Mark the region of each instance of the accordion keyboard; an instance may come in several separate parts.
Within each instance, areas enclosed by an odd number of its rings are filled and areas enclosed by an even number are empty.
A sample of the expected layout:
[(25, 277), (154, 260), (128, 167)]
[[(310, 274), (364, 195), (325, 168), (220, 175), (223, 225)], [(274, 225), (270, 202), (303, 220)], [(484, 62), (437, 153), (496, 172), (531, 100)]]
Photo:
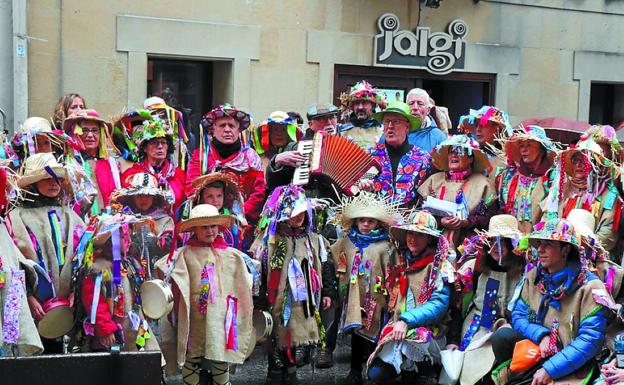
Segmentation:
[(293, 177), (293, 185), (304, 185), (308, 183), (310, 178), (310, 159), (312, 154), (313, 146), (313, 140), (307, 140), (305, 141), (300, 141), (298, 144), (297, 151), (305, 157), (306, 157), (306, 162), (301, 166), (296, 168)]

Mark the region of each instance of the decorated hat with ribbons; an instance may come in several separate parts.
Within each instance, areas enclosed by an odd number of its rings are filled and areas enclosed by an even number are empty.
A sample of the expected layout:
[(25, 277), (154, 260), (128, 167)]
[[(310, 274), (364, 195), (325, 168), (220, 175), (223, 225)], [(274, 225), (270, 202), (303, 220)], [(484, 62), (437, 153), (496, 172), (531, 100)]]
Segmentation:
[(340, 97), (341, 103), (345, 108), (351, 108), (352, 103), (359, 100), (369, 101), (383, 109), (387, 107), (386, 97), (384, 93), (375, 88), (365, 80), (361, 80), (351, 87), (348, 93), (342, 93)]
[(459, 131), (467, 134), (474, 133), (477, 126), (484, 126), (489, 123), (493, 123), (499, 127), (499, 132), (503, 133), (507, 136), (512, 136), (512, 127), (509, 122), (509, 118), (507, 113), (495, 107), (485, 105), (477, 110), (470, 109), (469, 114), (460, 117), (458, 127)]
[(20, 130), (12, 137), (11, 144), (15, 151), (22, 159), (34, 154), (39, 150), (38, 145), (37, 137), (41, 135), (47, 137), (52, 144), (58, 148), (64, 148), (68, 141), (68, 136), (61, 130), (53, 130), (51, 122), (47, 119), (39, 117), (28, 117), (20, 126)]
[(17, 183), (18, 187), (23, 188), (45, 179), (55, 179), (59, 180), (66, 178), (67, 174), (66, 168), (58, 162), (52, 153), (38, 153), (29, 157), (25, 160)]
[(470, 156), (473, 160), (472, 165), (472, 170), (474, 173), (487, 174), (490, 172), (491, 166), (488, 156), (480, 148), (479, 144), (477, 142), (466, 135), (455, 135), (448, 138), (434, 148), (431, 154), (434, 166), (438, 169), (447, 171), (449, 163), (449, 150), (453, 150), (460, 149), (462, 154)]
[(166, 138), (172, 141), (173, 139), (173, 132), (168, 124), (157, 116), (153, 116), (152, 119), (144, 120), (142, 124), (133, 129), (132, 137), (134, 141), (139, 148), (145, 143), (156, 138)]
[(136, 173), (138, 174), (131, 175), (126, 182), (128, 183), (128, 187), (117, 190), (111, 194), (111, 202), (117, 202), (125, 206), (130, 206), (133, 198), (135, 196), (145, 195), (154, 197), (155, 199), (153, 207), (171, 206), (173, 204), (175, 199), (171, 190), (165, 190), (159, 186), (156, 178), (151, 173)]
[(509, 139), (501, 139), (500, 142), (504, 143), (504, 147), (505, 153), (509, 159), (519, 164), (521, 159), (520, 154), (520, 144), (521, 142), (530, 140), (539, 143), (545, 150), (549, 159), (553, 161), (557, 153), (555, 146), (556, 145), (547, 135), (543, 127), (532, 125), (524, 127), (522, 126), (515, 130)]
[(127, 160), (135, 162), (138, 161), (139, 154), (137, 145), (133, 140), (133, 134), (136, 127), (143, 125), (144, 121), (153, 119), (152, 112), (146, 109), (137, 109), (124, 114), (115, 121), (113, 125), (113, 140), (116, 146), (120, 151), (123, 158)]
[(234, 118), (239, 124), (240, 131), (246, 130), (251, 124), (251, 118), (249, 114), (227, 103), (222, 105), (219, 105), (212, 110), (205, 114), (203, 116), (200, 122), (203, 128), (210, 131), (216, 120), (226, 117)]
[(558, 241), (570, 244), (578, 249), (580, 246), (579, 236), (573, 224), (568, 219), (555, 218), (557, 219), (551, 219), (537, 223), (534, 227), (534, 231), (528, 235), (529, 242), (533, 247), (537, 247), (540, 240)]
[(440, 237), (442, 232), (438, 229), (436, 219), (430, 212), (417, 210), (410, 213), (407, 219), (403, 224), (390, 227), (390, 235), (404, 245), (405, 244), (407, 232), (416, 232), (426, 234), (435, 237)]
[(611, 154), (604, 154), (613, 161), (620, 162), (621, 160), (621, 152), (622, 148), (617, 138), (615, 129), (609, 125), (593, 125), (581, 136), (580, 141), (592, 139), (601, 146), (604, 145), (609, 146)]
[(75, 113), (66, 118), (63, 122), (63, 130), (68, 135), (73, 138), (83, 146), (82, 142), (79, 138), (83, 133), (82, 122), (95, 122), (100, 128), (100, 135), (98, 155), (99, 157), (104, 158), (108, 157), (108, 147), (117, 150), (113, 143), (111, 135), (112, 127), (111, 123), (109, 121), (102, 119), (97, 111), (90, 109), (86, 109)]
[(299, 128), (295, 120), (285, 112), (281, 111), (274, 111), (269, 116), (267, 120), (257, 127), (253, 128), (252, 144), (254, 148), (259, 155), (262, 155), (269, 150), (271, 146), (270, 139), (270, 134), (272, 127), (277, 126), (285, 127), (288, 138), (288, 142), (300, 140), (304, 133)]

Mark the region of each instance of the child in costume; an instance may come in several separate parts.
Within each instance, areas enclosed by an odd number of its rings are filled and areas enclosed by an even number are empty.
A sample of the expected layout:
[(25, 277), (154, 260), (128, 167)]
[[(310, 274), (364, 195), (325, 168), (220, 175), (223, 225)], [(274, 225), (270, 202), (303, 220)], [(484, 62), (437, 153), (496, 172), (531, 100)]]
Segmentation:
[(398, 224), (402, 219), (398, 211), (397, 205), (372, 193), (363, 192), (353, 198), (344, 200), (337, 210), (337, 219), (341, 222), (344, 232), (347, 236), (336, 241), (331, 248), (338, 277), (338, 297), (342, 312), (339, 329), (341, 333), (351, 333), (351, 365), (349, 375), (343, 383), (356, 385), (363, 383), (362, 372), (363, 364), (374, 349), (382, 327), (387, 320), (387, 301), (386, 278), (389, 272), (389, 266), (394, 264), (395, 250), (389, 239), (389, 227)]
[(191, 232), (192, 236), (186, 245), (176, 250), (170, 258), (163, 258), (157, 262), (156, 267), (163, 276), (172, 283), (176, 299), (173, 312), (172, 326), (177, 329), (177, 364), (182, 367), (182, 375), (185, 384), (196, 385), (200, 383), (200, 367), (203, 360), (207, 360), (212, 370), (212, 384), (217, 385), (229, 384), (229, 365), (234, 364), (243, 364), (250, 346), (256, 345), (252, 338), (252, 290), (254, 271), (248, 271), (250, 258), (234, 248), (228, 247), (221, 235), (221, 231), (232, 226), (234, 221), (232, 216), (219, 214), (218, 210), (213, 205), (199, 204), (192, 209), (188, 220), (183, 220), (179, 226), (179, 232)]
[(451, 310), (452, 317), (447, 334), (447, 349), (458, 349), (464, 353), (459, 379), (461, 384), (468, 385), (482, 383), (494, 364), (494, 354), (489, 338), (492, 332), (503, 326), (509, 326), (511, 322), (511, 314), (508, 308), (523, 274), (525, 265), (525, 257), (518, 249), (521, 235), (516, 218), (510, 215), (503, 214), (491, 217), (488, 232), (482, 232), (464, 244), (462, 256), (458, 270), (458, 280), (461, 284), (462, 291), (459, 301), (453, 304)]
[(115, 191), (111, 197), (111, 202), (120, 204), (131, 209), (133, 213), (151, 218), (154, 221), (155, 229), (154, 233), (150, 232), (146, 233), (143, 239), (139, 237), (148, 247), (151, 269), (155, 261), (168, 254), (172, 246), (174, 229), (174, 221), (170, 214), (174, 199), (172, 192), (161, 188), (153, 175), (148, 173), (137, 173), (129, 177), (130, 180), (125, 183), (128, 187)]
[(27, 294), (36, 280), (36, 274), (33, 267), (34, 261), (26, 260), (13, 241), (9, 221), (4, 217), (9, 205), (7, 196), (8, 190), (13, 188), (12, 176), (8, 178), (6, 173), (11, 172), (6, 165), (1, 165), (0, 170), (0, 248), (3, 252), (0, 256), (0, 321), (0, 357), (7, 356), (22, 356), (38, 354), (43, 351), (43, 346), (33, 318), (28, 307)]
[(82, 241), (88, 245), (84, 250), (84, 257), (78, 274), (80, 285), (78, 292), (82, 307), (80, 313), (85, 315), (82, 324), (86, 338), (84, 349), (88, 351), (102, 350), (116, 344), (123, 345), (123, 351), (160, 350), (159, 345), (143, 313), (141, 299), (139, 295), (141, 284), (149, 278), (148, 262), (136, 246), (143, 226), (151, 227), (149, 218), (117, 212), (101, 214), (93, 219)]
[(298, 186), (287, 185), (276, 188), (264, 207), (262, 222), (269, 222), (264, 232), (260, 234), (253, 247), (255, 258), (261, 261), (265, 269), (268, 303), (274, 322), (271, 351), (269, 353), (269, 368), (267, 384), (297, 384), (295, 360), (295, 347), (324, 345), (324, 329), (321, 323), (320, 314), (321, 308), (328, 309), (334, 296), (334, 285), (335, 277), (328, 243), (322, 236), (314, 232), (312, 218), (313, 202), (306, 197), (303, 189)]
[[(243, 199), (238, 185), (235, 178), (230, 174), (226, 172), (213, 172), (199, 177), (191, 182), (194, 189), (194, 195), (188, 199), (188, 203), (184, 210), (189, 211), (195, 206), (201, 204), (209, 204), (215, 206), (223, 215), (232, 215), (236, 221), (231, 228), (223, 230), (223, 237), (228, 245), (242, 251), (247, 249), (245, 240), (246, 236), (247, 222), (245, 218)], [(182, 217), (187, 218), (188, 214)]]
[[(449, 305), (451, 290), (450, 284), (454, 279), (454, 269), (447, 259), (449, 246), (446, 238), (440, 235), (434, 216), (425, 211), (414, 211), (410, 215), (405, 224), (391, 227), (390, 234), (399, 244), (401, 261), (389, 274), (387, 285), (390, 296), (388, 306), (395, 311), (392, 320), (382, 330), (377, 348), (369, 359), (368, 378), (378, 384), (390, 383), (400, 374), (403, 381), (416, 380), (420, 384), (437, 384), (437, 374), (440, 362), (440, 352), (446, 344), (445, 331), (442, 324)], [(411, 378), (417, 375), (417, 379)]]
[[(81, 218), (65, 203), (71, 200), (71, 192), (65, 189), (67, 173), (65, 167), (58, 163), (52, 153), (38, 153), (26, 159), (17, 185), (23, 189), (24, 195), (17, 207), (9, 213), (9, 217), (17, 245), (25, 257), (35, 262), (39, 278), (37, 291), (28, 296), (28, 301), (33, 317), (39, 322), (45, 315), (46, 302), (56, 299), (69, 299), (71, 279), (71, 264), (78, 241), (84, 231), (85, 225)], [(44, 346), (49, 353), (59, 353), (63, 350), (61, 340), (53, 340), (43, 339)]]

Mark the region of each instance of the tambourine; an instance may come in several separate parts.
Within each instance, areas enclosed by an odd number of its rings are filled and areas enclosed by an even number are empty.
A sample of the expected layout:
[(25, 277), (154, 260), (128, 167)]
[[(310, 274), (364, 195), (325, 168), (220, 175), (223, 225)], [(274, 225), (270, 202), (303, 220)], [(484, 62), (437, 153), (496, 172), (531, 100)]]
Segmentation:
[(140, 290), (141, 294), (142, 306), (144, 314), (151, 319), (159, 319), (167, 315), (172, 311), (174, 304), (174, 296), (170, 285), (165, 281), (158, 279), (153, 279), (144, 282), (141, 286)]
[(262, 342), (271, 335), (273, 328), (273, 320), (271, 315), (269, 312), (255, 309), (253, 311), (253, 327), (255, 332), (256, 342)]
[(50, 339), (55, 339), (64, 335), (70, 332), (74, 325), (73, 311), (68, 300), (61, 298), (53, 298), (46, 301), (41, 305), (46, 314), (39, 322), (37, 327), (40, 335), (45, 338)]

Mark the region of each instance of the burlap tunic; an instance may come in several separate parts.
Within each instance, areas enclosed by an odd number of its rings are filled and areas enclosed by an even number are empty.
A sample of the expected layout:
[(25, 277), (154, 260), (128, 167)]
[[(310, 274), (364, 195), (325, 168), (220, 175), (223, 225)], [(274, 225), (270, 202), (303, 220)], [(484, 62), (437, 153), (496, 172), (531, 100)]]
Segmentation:
[[(174, 268), (171, 274), (171, 279), (180, 293), (177, 316), (177, 364), (182, 365), (187, 358), (203, 357), (208, 360), (240, 364), (244, 362), (249, 345), (255, 343), (252, 339), (252, 277), (247, 268), (241, 252), (229, 247), (222, 249), (207, 247), (193, 247), (187, 245), (177, 250), (174, 255)], [(214, 277), (216, 289), (215, 303), (208, 301), (206, 315), (199, 312), (199, 302), (202, 270), (207, 262), (214, 263)], [(228, 307), (227, 302), (228, 295), (236, 298), (238, 302), (236, 322), (238, 348), (234, 350), (226, 349), (225, 326)], [(167, 261), (164, 257), (156, 263), (156, 268), (164, 275), (167, 270)]]
[[(358, 249), (349, 238), (342, 238), (332, 245), (331, 249), (338, 276), (339, 294), (339, 301), (343, 309), (343, 332), (353, 330), (358, 334), (372, 341), (376, 341), (383, 325), (381, 323), (383, 313), (387, 311), (387, 299), (388, 295), (384, 293), (386, 275), (394, 251), (389, 241), (382, 241), (371, 244), (363, 250), (361, 257), (361, 266), (371, 265), (363, 275), (356, 275), (356, 283), (351, 283), (351, 277), (355, 255), (358, 253)], [(364, 322), (366, 318), (362, 316), (362, 309), (366, 308), (367, 292), (375, 303), (371, 324), (367, 328)], [(368, 273), (368, 283), (366, 277)]]

